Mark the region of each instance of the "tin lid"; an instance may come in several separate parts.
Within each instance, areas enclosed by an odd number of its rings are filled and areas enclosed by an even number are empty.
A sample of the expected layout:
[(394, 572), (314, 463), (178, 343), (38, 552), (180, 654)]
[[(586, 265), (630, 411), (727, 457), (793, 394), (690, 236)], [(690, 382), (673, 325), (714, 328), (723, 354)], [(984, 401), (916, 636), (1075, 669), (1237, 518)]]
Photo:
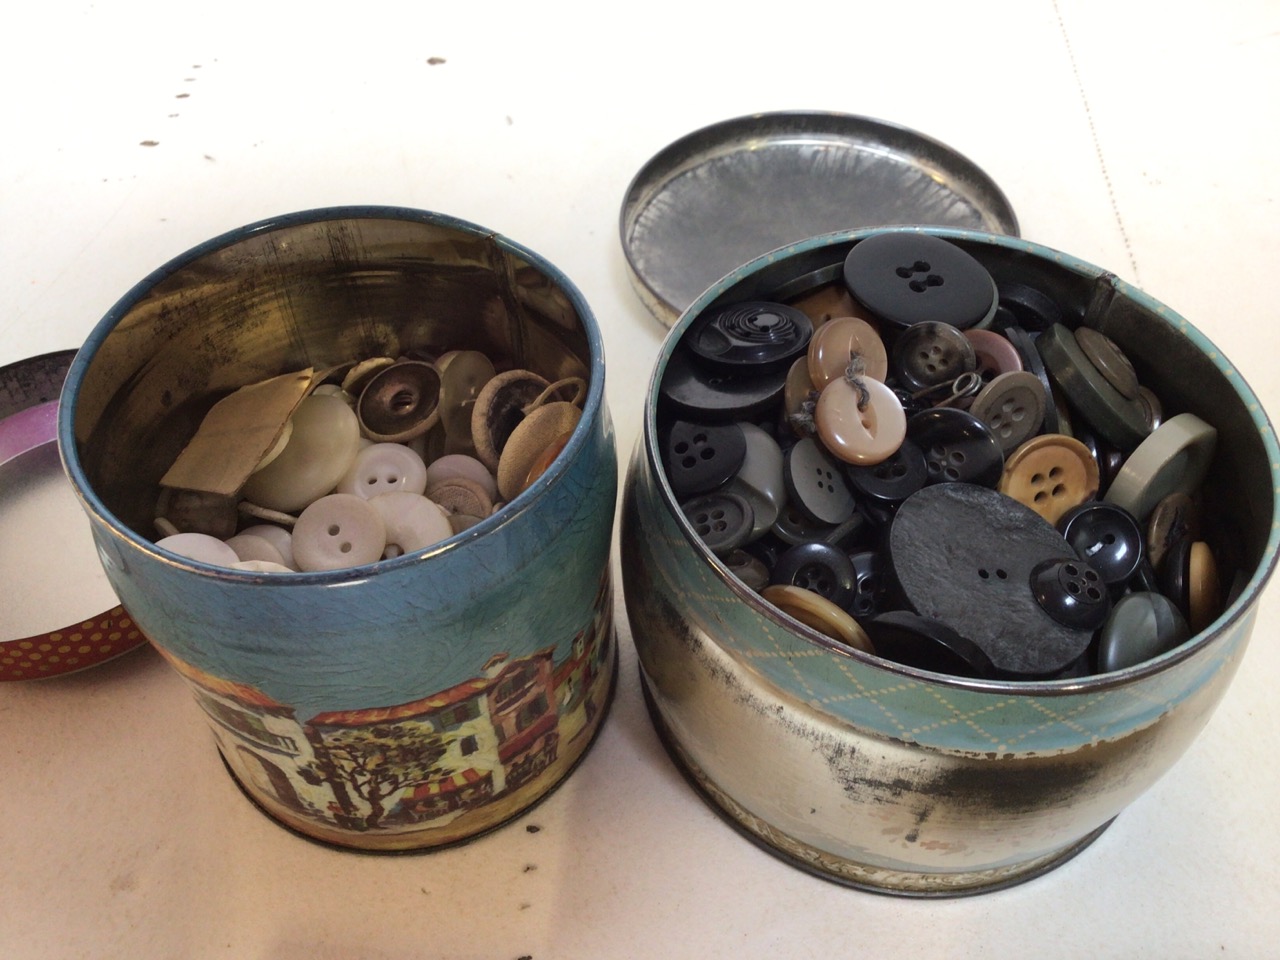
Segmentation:
[(99, 562), (90, 529), (59, 460), (56, 440), (59, 393), (76, 350), (63, 350), (0, 366), (0, 560), (0, 569), (23, 572), (20, 583), (7, 583), (0, 627), (0, 682), (49, 678), (95, 666), (143, 645), (145, 639), (116, 599)]
[(773, 249), (828, 232), (867, 226), (934, 225), (1018, 236), (1018, 224), (1010, 203), (992, 179), (969, 159), (936, 140), (897, 125), (860, 116), (825, 112), (776, 112), (729, 119), (687, 134), (661, 150), (640, 169), (626, 191), (620, 217), (621, 240), (633, 286), (650, 311), (668, 328), (703, 291), (731, 270)]

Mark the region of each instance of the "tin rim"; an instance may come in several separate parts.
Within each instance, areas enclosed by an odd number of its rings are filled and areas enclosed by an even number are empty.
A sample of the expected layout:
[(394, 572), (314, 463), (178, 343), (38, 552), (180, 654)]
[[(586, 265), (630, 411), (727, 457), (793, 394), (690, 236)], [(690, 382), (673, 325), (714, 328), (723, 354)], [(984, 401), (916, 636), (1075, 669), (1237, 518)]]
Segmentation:
[(925, 233), (947, 239), (998, 246), (1046, 259), (1070, 271), (1095, 279), (1107, 272), (1079, 258), (1024, 239), (976, 231), (935, 227), (903, 226), (852, 229), (825, 234), (779, 248), (742, 265), (713, 284), (684, 311), (665, 337), (647, 387), (642, 436), (646, 462), (662, 501), (690, 546), (729, 589), (753, 610), (825, 651), (901, 677), (979, 693), (1007, 696), (1062, 696), (1096, 692), (1124, 686), (1164, 671), (1203, 650), (1253, 610), (1280, 557), (1280, 449), (1273, 426), (1252, 388), (1204, 334), (1155, 298), (1121, 280), (1115, 280), (1117, 292), (1139, 304), (1184, 335), (1212, 362), (1242, 401), (1267, 452), (1273, 491), (1270, 528), (1261, 558), (1240, 594), (1206, 629), (1175, 649), (1123, 670), (1070, 679), (1022, 681), (963, 678), (904, 665), (848, 647), (779, 611), (740, 581), (704, 544), (680, 509), (665, 474), (657, 444), (656, 398), (668, 362), (683, 333), (710, 304), (738, 283), (768, 267), (796, 255), (888, 232)]
[(457, 550), (464, 545), (497, 530), (532, 507), (553, 486), (558, 483), (588, 441), (588, 434), (604, 410), (605, 359), (602, 335), (594, 315), (578, 287), (556, 267), (534, 251), (494, 231), (453, 216), (415, 208), (381, 205), (353, 205), (317, 208), (284, 214), (237, 227), (196, 245), (151, 272), (123, 295), (94, 327), (67, 372), (58, 410), (57, 439), (61, 459), (78, 499), (90, 515), (105, 524), (112, 533), (161, 561), (204, 575), (245, 583), (262, 583), (266, 574), (217, 566), (190, 559), (159, 547), (127, 526), (104, 504), (89, 482), (80, 459), (74, 432), (76, 407), (83, 381), (99, 349), (124, 317), (160, 282), (208, 255), (262, 234), (312, 224), (348, 220), (395, 220), (440, 227), (495, 242), (502, 250), (528, 262), (559, 286), (576, 311), (589, 345), (589, 384), (581, 418), (563, 452), (537, 480), (490, 517), (422, 551), (335, 571), (275, 573), (269, 575), (273, 584), (311, 586), (364, 580), (372, 571), (395, 571)]

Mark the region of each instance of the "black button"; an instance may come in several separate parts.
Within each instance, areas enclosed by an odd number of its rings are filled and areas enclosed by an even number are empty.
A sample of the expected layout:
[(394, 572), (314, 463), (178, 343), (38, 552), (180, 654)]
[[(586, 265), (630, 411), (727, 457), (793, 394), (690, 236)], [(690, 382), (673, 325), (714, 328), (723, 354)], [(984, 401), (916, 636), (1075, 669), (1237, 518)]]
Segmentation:
[(855, 244), (846, 257), (844, 268), (845, 282), (853, 296), (877, 317), (900, 328), (927, 321), (938, 321), (963, 329), (981, 322), (993, 311), (996, 300), (996, 288), (991, 276), (979, 262), (956, 245), (940, 238), (913, 232), (892, 232), (872, 235)]
[(781, 555), (771, 573), (770, 580), (772, 584), (789, 584), (813, 591), (844, 609), (855, 595), (855, 577), (853, 565), (848, 557), (838, 549), (826, 543), (816, 541), (795, 545)]
[(717, 489), (733, 477), (740, 469), (746, 454), (746, 442), (742, 428), (736, 423), (710, 425), (678, 420), (673, 423), (665, 445), (664, 456), (667, 478), (678, 500)]
[(1048, 677), (1063, 670), (1087, 649), (1093, 632), (1060, 624), (1041, 608), (1031, 590), (1031, 573), (1041, 562), (1069, 556), (1072, 550), (1060, 534), (1034, 511), (993, 490), (963, 483), (945, 483), (925, 487), (900, 506), (889, 532), (889, 563), (908, 609), (941, 622), (983, 649), (1000, 675), (1027, 678)]
[(765, 372), (781, 369), (784, 374), (794, 358), (805, 351), (813, 332), (812, 322), (802, 311), (786, 305), (766, 302), (745, 302), (707, 311), (691, 324), (683, 340), (700, 360), (711, 369), (726, 373)]
[(855, 586), (854, 594), (846, 608), (849, 613), (858, 618), (870, 617), (880, 613), (885, 606), (888, 584), (883, 561), (880, 552), (865, 550), (850, 554), (849, 559), (853, 567)]
[(892, 505), (899, 503), (924, 486), (928, 479), (928, 474), (924, 454), (912, 440), (904, 439), (898, 450), (885, 460), (873, 466), (846, 466), (846, 475), (856, 494), (882, 504)]
[(1084, 561), (1072, 558), (1044, 560), (1031, 571), (1030, 582), (1032, 592), (1042, 609), (1059, 623), (1069, 627), (1093, 631), (1104, 623), (1110, 611), (1110, 602), (1106, 584), (1097, 570)]
[(924, 455), (929, 483), (961, 482), (996, 488), (1003, 473), (1004, 457), (1000, 442), (988, 426), (969, 412), (953, 408), (936, 408), (916, 414), (907, 423), (907, 437), (918, 446)]
[(943, 323), (927, 321), (913, 325), (900, 333), (894, 345), (892, 360), (893, 371), (901, 385), (915, 393), (933, 386), (955, 380), (959, 375), (977, 370), (977, 357), (972, 344), (956, 327)]
[(1023, 284), (1011, 282), (997, 282), (998, 311), (1012, 321), (1006, 325), (1014, 325), (1031, 332), (1042, 332), (1056, 323), (1063, 323), (1066, 318), (1060, 305), (1051, 297), (1037, 289)]
[(1076, 556), (1092, 565), (1108, 585), (1122, 585), (1136, 572), (1144, 554), (1143, 538), (1138, 523), (1128, 511), (1114, 504), (1094, 500), (1071, 509), (1058, 520), (1058, 528), (1075, 552)]
[(975, 678), (989, 677), (993, 671), (989, 660), (979, 647), (966, 639), (944, 624), (908, 611), (890, 611), (866, 620), (863, 625), (878, 655), (894, 662), (947, 675)]
[(754, 512), (748, 501), (736, 494), (725, 492), (715, 492), (697, 497), (681, 505), (682, 512), (706, 547), (717, 555), (727, 555), (748, 541), (750, 537), (754, 520)]
[(755, 419), (772, 413), (781, 402), (787, 373), (782, 371), (754, 375), (734, 376), (718, 374), (699, 367), (684, 346), (676, 346), (664, 370), (659, 392), (660, 403), (674, 416), (718, 422)]

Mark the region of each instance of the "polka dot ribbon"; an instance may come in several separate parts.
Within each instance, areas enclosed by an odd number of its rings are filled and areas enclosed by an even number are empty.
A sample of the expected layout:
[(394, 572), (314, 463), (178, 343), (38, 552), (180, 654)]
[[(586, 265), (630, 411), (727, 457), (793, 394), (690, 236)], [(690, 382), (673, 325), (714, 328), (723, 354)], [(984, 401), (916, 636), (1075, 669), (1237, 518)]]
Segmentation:
[(134, 649), (146, 642), (146, 638), (121, 605), (87, 620), (44, 634), (0, 642), (0, 681), (32, 680), (56, 676), (95, 666)]

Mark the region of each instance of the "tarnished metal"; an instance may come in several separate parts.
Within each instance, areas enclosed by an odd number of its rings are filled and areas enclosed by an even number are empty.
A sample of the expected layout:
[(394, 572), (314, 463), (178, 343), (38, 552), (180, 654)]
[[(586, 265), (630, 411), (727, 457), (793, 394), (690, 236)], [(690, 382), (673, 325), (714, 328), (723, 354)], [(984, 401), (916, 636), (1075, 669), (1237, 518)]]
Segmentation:
[(1175, 762), (1203, 726), (1239, 666), (1280, 542), (1276, 491), (1280, 449), (1253, 392), (1200, 332), (1144, 294), (1077, 260), (1017, 239), (954, 231), (931, 231), (959, 243), (999, 279), (1020, 277), (1075, 307), (1098, 302), (1097, 287), (1115, 286), (1115, 295), (1093, 321), (1135, 361), (1141, 379), (1179, 410), (1192, 410), (1218, 426), (1221, 445), (1206, 485), (1215, 516), (1205, 526), (1233, 546), (1238, 594), (1208, 629), (1164, 656), (1122, 671), (1071, 680), (1020, 683), (958, 679), (903, 666), (843, 647), (767, 605), (701, 544), (681, 512), (663, 475), (656, 430), (656, 390), (678, 335), (703, 311), (734, 300), (765, 299), (778, 288), (841, 260), (864, 231), (814, 239), (776, 252), (734, 272), (695, 301), (663, 348), (651, 382), (643, 434), (629, 471), (622, 515), (622, 560), (628, 613), (655, 719), (678, 763), (718, 809), (758, 842), (796, 864), (840, 882), (892, 893), (935, 897), (979, 892), (1034, 877), (1076, 853)]
[(986, 173), (955, 150), (931, 138), (898, 125), (860, 116), (827, 112), (791, 111), (751, 115), (723, 121), (690, 133), (661, 150), (638, 172), (626, 192), (621, 213), (621, 238), (633, 286), (649, 310), (668, 327), (699, 293), (730, 270), (772, 249), (831, 231), (890, 224), (929, 224), (1018, 235), (1017, 220), (1007, 199)]

